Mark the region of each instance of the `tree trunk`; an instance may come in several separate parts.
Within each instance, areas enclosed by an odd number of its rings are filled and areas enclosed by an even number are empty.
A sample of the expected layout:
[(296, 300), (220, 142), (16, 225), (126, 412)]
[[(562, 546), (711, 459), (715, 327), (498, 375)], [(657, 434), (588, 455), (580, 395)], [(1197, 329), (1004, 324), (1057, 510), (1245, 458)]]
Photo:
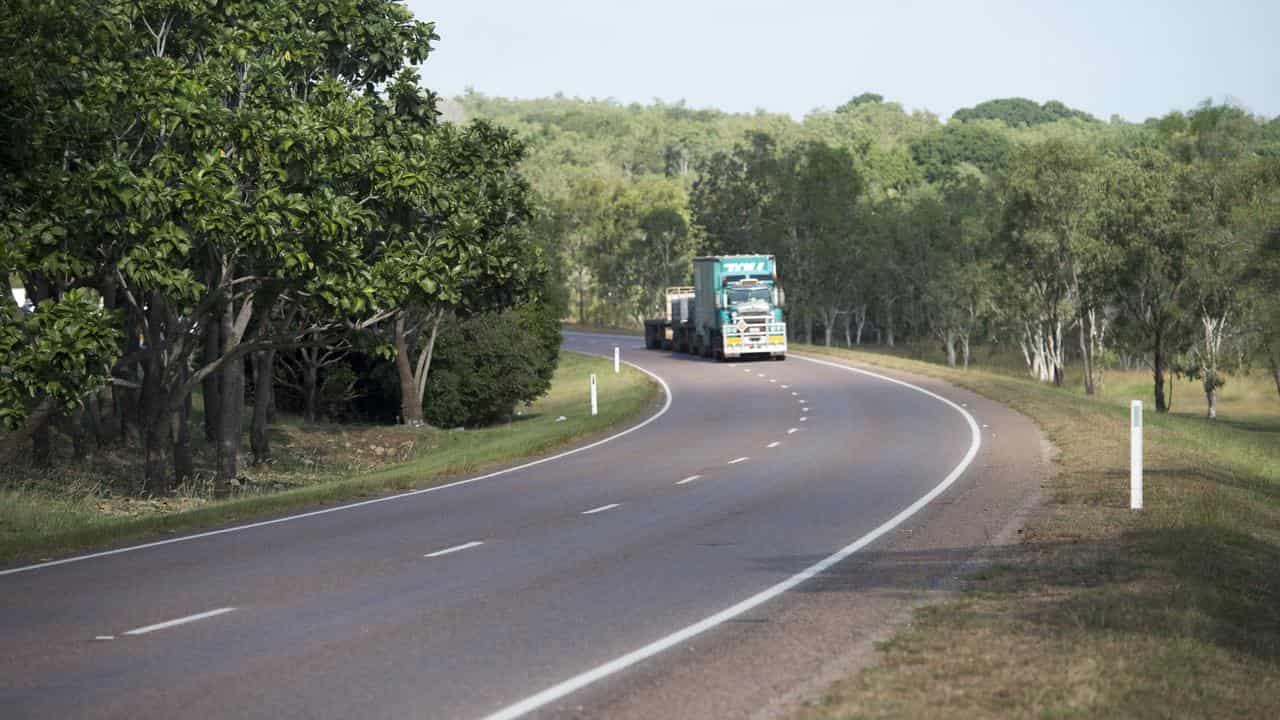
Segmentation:
[(318, 415), (318, 394), (319, 390), (318, 367), (304, 355), (303, 384), (304, 410), (304, 418), (309, 423), (316, 422)]
[(805, 331), (805, 341), (810, 344), (814, 344), (814, 338), (813, 334), (814, 320), (811, 312), (806, 312), (804, 317)]
[(1086, 327), (1088, 323), (1087, 318), (1090, 313), (1080, 312), (1078, 318), (1079, 332), (1078, 336), (1083, 368), (1083, 379), (1085, 395), (1095, 395), (1095, 386), (1093, 374), (1093, 368), (1092, 347), (1089, 341), (1091, 331)]
[(831, 311), (823, 311), (824, 342), (826, 347), (831, 347), (834, 328), (835, 313)]
[(407, 425), (418, 426), (423, 423), (422, 398), (416, 392), (416, 385), (409, 355), (409, 337), (405, 326), (404, 313), (399, 313), (396, 318), (393, 328), (393, 342), (396, 354), (396, 365), (401, 394), (401, 412), (402, 422)]
[(957, 364), (956, 343), (956, 335), (952, 332), (946, 332), (944, 338), (944, 344), (946, 353), (948, 367), (955, 368)]
[(1271, 362), (1273, 376), (1276, 386), (1278, 395), (1280, 395), (1280, 363), (1277, 359), (1273, 358)]
[(34, 444), (36, 435), (41, 426), (46, 425), (57, 408), (53, 399), (45, 398), (29, 411), (23, 426), (16, 431), (7, 433), (0, 433), (0, 462), (7, 464), (14, 462), (27, 448), (28, 442)]
[[(219, 372), (221, 376), (220, 416), (218, 425), (217, 478), (215, 493), (222, 494), (229, 492), (231, 482), (238, 478), (238, 457), (243, 429), (244, 371), (243, 358), (239, 358), (229, 362), (225, 362)], [(234, 308), (228, 302), (221, 315), (220, 333), (223, 344), (222, 352), (226, 354), (234, 350)]]
[(894, 321), (893, 302), (887, 302), (885, 312), (885, 323), (886, 345), (889, 347), (895, 347), (895, 332)]
[(856, 317), (856, 344), (860, 346), (862, 343), (863, 334), (867, 319), (867, 305), (864, 304), (858, 309)]
[[(221, 373), (215, 372), (206, 376), (202, 383), (202, 392), (204, 404), (204, 435), (207, 442), (216, 446), (218, 442), (218, 431), (221, 415)], [(219, 323), (210, 321), (204, 331), (204, 348), (202, 364), (209, 365), (218, 359), (221, 349), (221, 327)], [(217, 317), (214, 313), (209, 317)]]
[(193, 453), (192, 449), (190, 419), (192, 408), (192, 394), (187, 394), (179, 408), (172, 414), (173, 430), (173, 462), (175, 483), (181, 483), (191, 480), (195, 474)]
[(970, 362), (970, 338), (968, 334), (965, 334), (960, 337), (963, 362), (963, 368), (968, 371)]
[(1206, 382), (1205, 391), (1207, 403), (1207, 418), (1211, 420), (1216, 420), (1216, 387)]
[(144, 490), (153, 495), (165, 495), (171, 490), (170, 479), (167, 472), (166, 454), (170, 442), (164, 383), (164, 351), (161, 345), (160, 325), (163, 321), (162, 300), (153, 293), (148, 299), (147, 351), (142, 362), (143, 378), (139, 401), (140, 421), (144, 450)]
[(1162, 348), (1157, 347), (1154, 354), (1153, 363), (1155, 404), (1157, 412), (1167, 413), (1169, 409), (1165, 396), (1164, 384), (1165, 380), (1166, 362)]
[(251, 446), (255, 463), (260, 464), (270, 460), (271, 454), (269, 438), (270, 408), (272, 403), (275, 350), (267, 350), (253, 354), (255, 384), (254, 393), (254, 409), (251, 430)]
[(845, 321), (843, 326), (845, 343), (846, 347), (853, 347), (851, 326), (852, 324), (852, 314), (845, 314)]

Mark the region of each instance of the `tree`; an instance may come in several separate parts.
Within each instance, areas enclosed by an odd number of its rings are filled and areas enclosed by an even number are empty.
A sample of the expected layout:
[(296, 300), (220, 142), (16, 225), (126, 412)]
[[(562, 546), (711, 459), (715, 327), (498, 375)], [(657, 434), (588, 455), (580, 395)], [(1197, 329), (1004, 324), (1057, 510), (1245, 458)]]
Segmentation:
[(1098, 190), (1100, 159), (1091, 147), (1077, 142), (1053, 139), (1022, 148), (1013, 155), (1003, 181), (1009, 266), (1018, 267), (1034, 302), (1023, 306), (1023, 345), (1033, 371), (1037, 366), (1036, 356), (1045, 359), (1038, 364), (1042, 374), (1047, 368), (1055, 385), (1062, 382), (1063, 351), (1062, 338), (1066, 324), (1074, 323), (1078, 330), (1078, 341), (1084, 372), (1084, 390), (1092, 395), (1097, 389), (1099, 366), (1097, 362), (1105, 332), (1102, 286), (1114, 258), (1108, 247), (1097, 239), (1096, 214), (1100, 201)]

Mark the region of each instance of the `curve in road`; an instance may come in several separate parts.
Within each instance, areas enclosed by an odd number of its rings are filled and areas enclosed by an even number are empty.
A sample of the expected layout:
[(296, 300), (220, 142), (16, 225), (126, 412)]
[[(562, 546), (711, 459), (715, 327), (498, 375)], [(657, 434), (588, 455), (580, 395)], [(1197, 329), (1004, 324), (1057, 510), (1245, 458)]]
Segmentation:
[[(666, 353), (627, 353), (667, 387), (663, 411), (618, 435), (571, 452), (440, 487), (142, 546), (12, 570), (0, 583), (0, 643), (5, 649), (0, 705), (23, 717), (159, 717), (180, 713), (211, 717), (519, 717), (554, 701), (775, 598), (877, 540), (952, 486), (980, 452), (980, 426), (966, 408), (932, 391), (886, 376), (822, 361), (718, 364)], [(590, 353), (635, 341), (567, 334), (566, 347)]]

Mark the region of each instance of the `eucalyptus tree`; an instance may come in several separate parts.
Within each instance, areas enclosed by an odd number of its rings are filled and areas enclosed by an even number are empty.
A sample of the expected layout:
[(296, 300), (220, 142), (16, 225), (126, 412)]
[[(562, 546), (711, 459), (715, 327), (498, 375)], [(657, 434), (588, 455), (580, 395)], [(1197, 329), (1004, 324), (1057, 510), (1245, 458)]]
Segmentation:
[(1194, 337), (1193, 313), (1190, 309), (1192, 264), (1196, 243), (1187, 205), (1182, 196), (1187, 168), (1159, 150), (1144, 149), (1109, 162), (1101, 181), (1101, 195), (1104, 199), (1099, 215), (1099, 236), (1118, 253), (1118, 261), (1110, 280), (1110, 300), (1119, 308), (1114, 335), (1118, 344), (1150, 359), (1156, 411), (1167, 412), (1171, 404), (1165, 388), (1173, 356), (1187, 347)]
[(1097, 239), (1096, 215), (1100, 200), (1098, 189), (1101, 159), (1093, 147), (1076, 141), (1052, 139), (1023, 147), (1014, 153), (1002, 178), (1007, 268), (1018, 271), (1029, 301), (1021, 303), (1022, 343), (1034, 374), (1061, 385), (1064, 357), (1063, 334), (1072, 324), (1076, 325), (1086, 394), (1095, 393), (1100, 370), (1099, 360), (1105, 329), (1102, 286), (1115, 257), (1109, 248)]

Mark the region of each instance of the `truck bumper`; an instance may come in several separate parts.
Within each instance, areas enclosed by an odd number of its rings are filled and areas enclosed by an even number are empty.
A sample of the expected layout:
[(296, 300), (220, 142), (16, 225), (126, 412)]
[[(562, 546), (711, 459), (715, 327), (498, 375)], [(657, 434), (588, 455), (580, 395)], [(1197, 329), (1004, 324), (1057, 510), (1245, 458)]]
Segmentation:
[(785, 354), (788, 350), (785, 333), (780, 335), (760, 334), (744, 334), (731, 336), (724, 338), (724, 357), (738, 357), (757, 354), (780, 355)]

